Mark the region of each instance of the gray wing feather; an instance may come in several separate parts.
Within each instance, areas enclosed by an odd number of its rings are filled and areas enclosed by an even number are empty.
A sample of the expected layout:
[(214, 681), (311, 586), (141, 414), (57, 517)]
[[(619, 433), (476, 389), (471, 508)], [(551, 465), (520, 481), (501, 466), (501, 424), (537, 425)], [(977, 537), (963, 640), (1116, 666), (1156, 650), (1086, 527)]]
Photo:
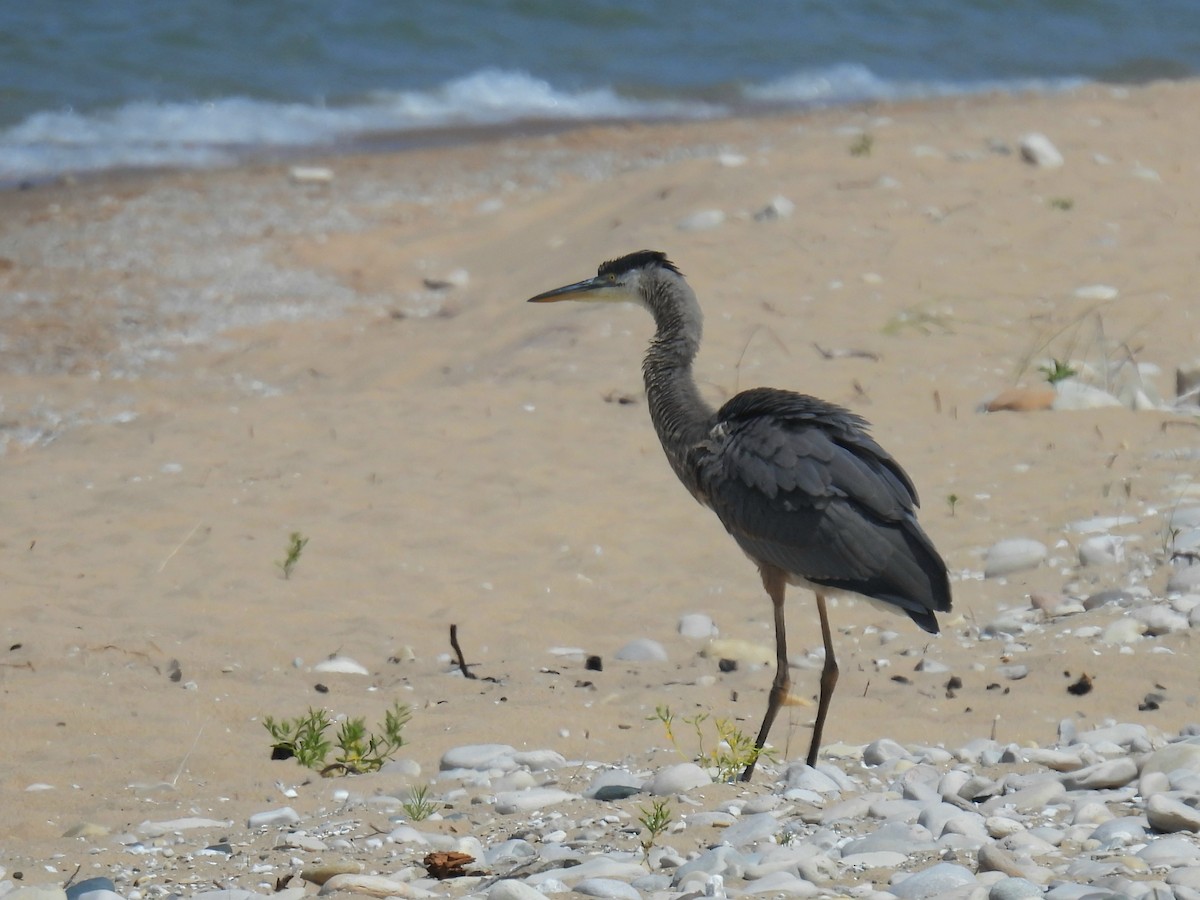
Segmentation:
[(694, 468), (701, 494), (750, 557), (811, 581), (860, 593), (900, 606), (924, 627), (934, 620), (929, 609), (949, 609), (949, 590), (943, 562), (915, 520), (916, 492), (904, 470), (866, 433), (864, 420), (841, 408), (806, 396), (760, 388), (737, 396), (717, 412), (709, 438), (695, 450)]

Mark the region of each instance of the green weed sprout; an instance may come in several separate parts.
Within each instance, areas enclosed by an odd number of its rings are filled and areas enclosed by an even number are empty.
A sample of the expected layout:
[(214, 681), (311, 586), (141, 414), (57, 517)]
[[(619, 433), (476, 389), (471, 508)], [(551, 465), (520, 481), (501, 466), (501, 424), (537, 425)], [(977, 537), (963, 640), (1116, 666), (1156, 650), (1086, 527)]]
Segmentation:
[(654, 800), (649, 807), (639, 807), (640, 815), (638, 819), (645, 833), (640, 842), (645, 863), (649, 863), (649, 855), (657, 840), (671, 825), (673, 818), (669, 800), (664, 798)]
[[(377, 732), (368, 732), (364, 718), (346, 718), (340, 723), (333, 741), (326, 735), (332, 724), (327, 711), (310, 709), (307, 714), (291, 720), (280, 721), (270, 716), (264, 717), (263, 723), (273, 739), (272, 758), (279, 759), (295, 758), (301, 765), (320, 772), (323, 776), (360, 774), (377, 771), (404, 745), (402, 730), (412, 716), (409, 707), (397, 701), (387, 713)], [(326, 764), (326, 758), (337, 748), (333, 762)]]
[(289, 579), (309, 539), (297, 531), (291, 533), (286, 551), (285, 559), (275, 564), (281, 569), (284, 580)]

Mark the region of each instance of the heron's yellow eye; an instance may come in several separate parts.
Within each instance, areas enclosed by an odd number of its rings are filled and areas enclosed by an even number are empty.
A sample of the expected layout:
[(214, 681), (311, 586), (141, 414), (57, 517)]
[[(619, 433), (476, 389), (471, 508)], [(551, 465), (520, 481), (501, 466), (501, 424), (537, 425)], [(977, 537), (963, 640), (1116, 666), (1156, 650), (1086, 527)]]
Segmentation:
[(615, 273), (609, 273), (607, 276), (607, 280), (611, 283), (615, 283), (617, 279)]

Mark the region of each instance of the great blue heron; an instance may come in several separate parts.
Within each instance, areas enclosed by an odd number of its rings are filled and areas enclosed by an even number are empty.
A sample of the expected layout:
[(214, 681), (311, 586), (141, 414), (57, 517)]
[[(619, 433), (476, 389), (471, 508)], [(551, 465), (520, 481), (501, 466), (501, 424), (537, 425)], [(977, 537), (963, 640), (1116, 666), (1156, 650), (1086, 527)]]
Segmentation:
[(789, 582), (815, 592), (825, 653), (816, 718), (806, 763), (816, 766), (826, 716), (838, 675), (825, 598), (850, 593), (895, 606), (928, 632), (939, 632), (934, 611), (950, 611), (951, 597), (945, 564), (915, 518), (918, 495), (907, 473), (868, 434), (865, 420), (844, 408), (807, 395), (769, 388), (755, 388), (738, 394), (715, 411), (699, 395), (691, 369), (701, 341), (702, 315), (695, 295), (677, 267), (662, 252), (644, 250), (601, 264), (595, 277), (536, 295), (528, 302), (584, 301), (631, 301), (645, 306), (658, 326), (642, 364), (650, 416), (672, 469), (695, 498), (711, 508), (757, 568), (773, 605), (777, 663), (766, 713), (756, 740), (756, 753), (741, 775), (748, 782), (777, 713), (788, 696), (790, 685), (784, 618), (785, 589)]

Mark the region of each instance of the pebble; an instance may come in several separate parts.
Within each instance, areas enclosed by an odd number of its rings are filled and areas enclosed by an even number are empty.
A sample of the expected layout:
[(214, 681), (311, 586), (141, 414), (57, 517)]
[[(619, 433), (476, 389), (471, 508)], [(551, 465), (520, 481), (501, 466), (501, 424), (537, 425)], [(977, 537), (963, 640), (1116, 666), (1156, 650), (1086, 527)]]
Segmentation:
[(1151, 827), (1161, 832), (1170, 833), (1182, 831), (1200, 832), (1200, 795), (1172, 791), (1156, 793), (1150, 796), (1146, 803), (1146, 816)]
[(789, 218), (793, 215), (795, 208), (794, 202), (782, 195), (776, 195), (763, 207), (754, 213), (754, 220), (759, 221), (772, 221)]
[(708, 209), (693, 213), (678, 222), (676, 226), (678, 230), (686, 232), (709, 230), (718, 227), (724, 223), (726, 216), (724, 212), (718, 209)]
[(512, 758), (516, 751), (514, 747), (504, 744), (480, 744), (476, 745), (465, 745), (447, 750), (442, 756), (438, 767), (443, 771), (458, 769), (481, 770), (499, 769), (508, 770), (515, 767), (515, 762)]
[(433, 893), (405, 882), (381, 875), (347, 873), (333, 876), (322, 885), (318, 893), (321, 896), (342, 892), (378, 897), (423, 898), (434, 897)]
[(978, 883), (974, 875), (968, 868), (952, 863), (940, 862), (920, 872), (906, 876), (889, 886), (891, 893), (902, 900), (921, 900), (945, 894), (956, 888)]
[(678, 633), (685, 637), (695, 639), (709, 639), (718, 636), (718, 629), (710, 616), (699, 613), (681, 615), (678, 625)]
[(545, 894), (519, 880), (506, 878), (495, 883), (488, 891), (487, 896), (488, 900), (545, 900)]
[(338, 674), (369, 675), (371, 671), (350, 657), (336, 655), (317, 663), (313, 667), (313, 671), (325, 674)]
[[(69, 888), (0, 881), (1, 900), (166, 900), (166, 894), (129, 881), (154, 852), (155, 883), (181, 883), (185, 866), (230, 866), (228, 875), (204, 875), (230, 888), (192, 893), (193, 900), (268, 900), (267, 886), (296, 871), (323, 896), (339, 893), (374, 897), (533, 900), (569, 893), (598, 898), (854, 897), (858, 900), (1129, 897), (1192, 900), (1200, 897), (1200, 722), (1172, 735), (1138, 722), (1109, 721), (1085, 730), (1086, 719), (1062, 719), (1056, 742), (1025, 747), (980, 737), (948, 748), (903, 743), (884, 736), (864, 745), (829, 743), (819, 767), (765, 760), (751, 786), (713, 785), (710, 772), (691, 761), (655, 767), (644, 758), (624, 759), (620, 765), (568, 759), (554, 749), (496, 743), (453, 746), (442, 754), (438, 796), (443, 821), (418, 831), (397, 808), (386, 831), (382, 815), (346, 813), (349, 806), (383, 810), (379, 783), (359, 794), (354, 778), (340, 781), (330, 808), (320, 806), (330, 790), (318, 781), (296, 785), (297, 806), (258, 812), (239, 825), (199, 816), (148, 822), (112, 839), (113, 853), (129, 853), (127, 863)], [(637, 795), (667, 797), (673, 822), (643, 856), (645, 801), (620, 802)], [(468, 875), (439, 883), (428, 877), (423, 861), (430, 851), (466, 853)], [(1200, 608), (1200, 597), (1183, 596), (1166, 603), (1139, 586), (1126, 592), (1132, 611), (1163, 609), (1175, 614)], [(280, 900), (304, 900), (302, 887), (269, 895)], [(978, 670), (1025, 668), (1008, 662)], [(1004, 627), (1019, 631), (1020, 616)], [(1030, 665), (1030, 681), (1042, 671)], [(204, 847), (221, 849), (211, 859)]]
[(1119, 538), (1111, 535), (1101, 535), (1088, 538), (1080, 543), (1078, 551), (1081, 566), (1107, 565), (1119, 563), (1124, 559), (1123, 541)]
[(1040, 168), (1057, 168), (1064, 165), (1064, 157), (1047, 136), (1041, 133), (1033, 132), (1022, 136), (1019, 141), (1019, 150), (1022, 160)]
[(639, 638), (631, 641), (619, 649), (614, 655), (616, 660), (635, 662), (666, 662), (669, 658), (665, 649), (660, 643), (648, 638)]
[(1047, 555), (1047, 547), (1037, 540), (1022, 538), (1012, 538), (999, 541), (989, 548), (984, 558), (984, 575), (988, 578), (1001, 576), (1037, 567), (1044, 561)]
[(295, 825), (301, 821), (297, 812), (292, 807), (284, 807), (273, 810), (269, 810), (251, 815), (247, 821), (247, 828), (252, 829), (264, 828), (287, 825)]
[(694, 763), (687, 762), (678, 764), (659, 770), (646, 784), (646, 790), (652, 795), (670, 795), (683, 793), (712, 783), (712, 779), (706, 770)]
[(573, 888), (575, 892), (588, 896), (603, 898), (609, 898), (609, 900), (641, 900), (641, 896), (637, 889), (625, 882), (609, 878), (588, 878), (577, 883)]

